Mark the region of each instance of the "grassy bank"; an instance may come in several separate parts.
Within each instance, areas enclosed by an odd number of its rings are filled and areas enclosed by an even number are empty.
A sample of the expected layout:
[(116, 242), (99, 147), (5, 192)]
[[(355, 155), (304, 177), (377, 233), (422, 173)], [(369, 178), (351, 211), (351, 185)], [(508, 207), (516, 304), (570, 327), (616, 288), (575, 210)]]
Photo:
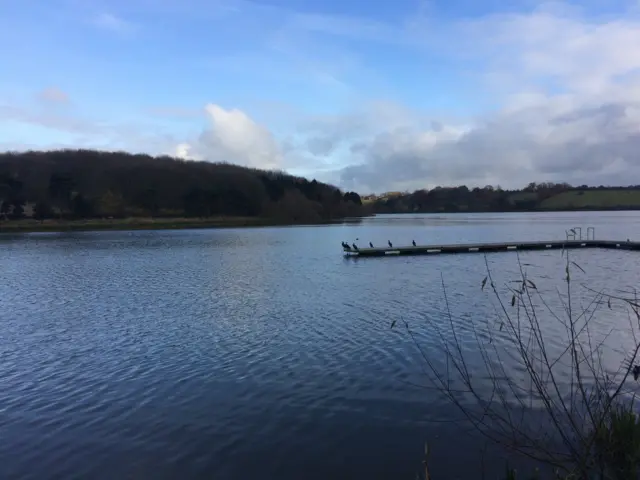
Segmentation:
[(70, 220), (50, 219), (41, 221), (29, 219), (6, 221), (0, 221), (0, 233), (87, 231), (110, 230), (151, 230), (174, 229), (219, 228), (302, 225), (307, 224), (327, 224), (339, 221), (307, 222), (284, 221), (272, 218), (256, 217), (222, 217), (200, 218), (168, 218), (134, 217), (121, 219), (92, 219)]

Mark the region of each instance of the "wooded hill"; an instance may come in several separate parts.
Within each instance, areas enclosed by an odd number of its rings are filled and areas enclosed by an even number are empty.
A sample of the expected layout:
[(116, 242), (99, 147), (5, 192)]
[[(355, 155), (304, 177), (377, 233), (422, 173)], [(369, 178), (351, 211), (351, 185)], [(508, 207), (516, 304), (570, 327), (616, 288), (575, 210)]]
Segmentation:
[(188, 161), (164, 156), (157, 157), (141, 154), (87, 150), (57, 150), (0, 153), (0, 219), (9, 220), (32, 216), (39, 219), (52, 218), (78, 219), (83, 218), (164, 217), (267, 217), (286, 222), (314, 222), (359, 215), (364, 211), (360, 197), (354, 192), (343, 192), (334, 186), (293, 176), (279, 171), (265, 171), (226, 164)]
[(375, 213), (396, 213), (469, 212), (549, 211), (596, 210), (640, 210), (640, 185), (624, 187), (590, 187), (586, 185), (574, 187), (566, 183), (531, 183), (521, 190), (504, 190), (498, 187), (489, 186), (470, 189), (466, 186), (452, 187), (439, 187), (429, 190), (418, 190), (412, 193), (393, 192), (379, 196), (364, 197), (364, 201)]

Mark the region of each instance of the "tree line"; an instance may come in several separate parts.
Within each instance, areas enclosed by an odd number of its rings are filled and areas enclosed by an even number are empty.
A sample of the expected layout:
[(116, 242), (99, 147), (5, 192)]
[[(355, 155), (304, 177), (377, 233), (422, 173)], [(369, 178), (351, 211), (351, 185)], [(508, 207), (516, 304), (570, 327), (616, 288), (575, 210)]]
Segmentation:
[(164, 156), (90, 150), (56, 150), (0, 153), (0, 219), (11, 220), (32, 216), (39, 219), (54, 218), (69, 219), (92, 218), (155, 217), (205, 217), (224, 216), (247, 217), (268, 217), (289, 222), (313, 222), (361, 215), (364, 210), (360, 196), (354, 192), (343, 192), (337, 187), (320, 182), (290, 175), (281, 171), (265, 171), (224, 163), (195, 162)]
[[(541, 183), (531, 182), (525, 188), (508, 190), (488, 185), (484, 187), (476, 187), (471, 189), (466, 186), (448, 187), (436, 187), (430, 190), (422, 189), (411, 192), (393, 192), (379, 196), (364, 197), (365, 202), (369, 203), (374, 213), (406, 213), (413, 212), (422, 213), (445, 212), (501, 212), (543, 210), (548, 209), (543, 202), (548, 199), (565, 192), (575, 191), (577, 195), (581, 195), (588, 191), (594, 191), (601, 192), (615, 190), (640, 190), (640, 185), (636, 185), (624, 187), (607, 187), (603, 186), (593, 187), (582, 185), (575, 187), (567, 183), (555, 183), (551, 182)], [(626, 205), (620, 204), (620, 208), (638, 207), (639, 205)], [(572, 209), (569, 205), (565, 206), (559, 205), (559, 209)]]

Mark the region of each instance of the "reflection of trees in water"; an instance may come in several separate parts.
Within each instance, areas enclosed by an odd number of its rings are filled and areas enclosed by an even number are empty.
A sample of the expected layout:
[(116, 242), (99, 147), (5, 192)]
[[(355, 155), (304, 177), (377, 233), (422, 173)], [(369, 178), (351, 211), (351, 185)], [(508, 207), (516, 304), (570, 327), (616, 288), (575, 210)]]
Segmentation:
[(340, 220), (336, 220), (335, 223), (350, 225), (358, 225), (363, 223), (363, 218), (361, 217), (348, 217)]

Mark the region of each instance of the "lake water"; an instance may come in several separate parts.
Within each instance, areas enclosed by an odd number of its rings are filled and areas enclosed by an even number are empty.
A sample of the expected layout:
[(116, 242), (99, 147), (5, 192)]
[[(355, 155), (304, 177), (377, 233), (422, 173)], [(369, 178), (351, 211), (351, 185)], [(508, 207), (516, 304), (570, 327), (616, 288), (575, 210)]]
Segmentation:
[[(425, 440), (430, 443), (433, 478), (463, 477), (479, 471), (483, 454), (481, 441), (445, 420), (457, 413), (425, 383), (423, 354), (438, 356), (431, 325), (448, 321), (442, 282), (446, 287), (454, 321), (463, 329), (466, 322), (495, 314), (487, 293), (479, 288), (487, 270), (482, 254), (353, 259), (343, 257), (340, 241), (381, 244), (439, 243), (563, 239), (567, 228), (594, 226), (597, 239), (640, 239), (640, 212), (378, 216), (350, 224), (307, 227), (173, 231), (2, 235), (0, 244), (0, 478), (164, 478), (267, 479), (416, 478)], [(638, 252), (586, 250), (570, 253), (583, 270), (575, 282), (588, 282), (593, 288), (626, 289), (639, 285)], [(532, 278), (552, 291), (563, 284), (564, 262), (559, 251), (520, 253)], [(511, 252), (486, 256), (499, 283), (518, 278), (518, 255)], [(600, 325), (625, 327), (626, 317), (617, 309), (604, 312)], [(400, 328), (390, 329), (391, 321), (408, 322), (415, 330), (415, 342)], [(623, 331), (610, 337), (615, 346), (626, 342)], [(462, 343), (473, 358), (474, 342)], [(559, 327), (549, 322), (551, 337)], [(559, 299), (549, 302), (560, 309)]]

